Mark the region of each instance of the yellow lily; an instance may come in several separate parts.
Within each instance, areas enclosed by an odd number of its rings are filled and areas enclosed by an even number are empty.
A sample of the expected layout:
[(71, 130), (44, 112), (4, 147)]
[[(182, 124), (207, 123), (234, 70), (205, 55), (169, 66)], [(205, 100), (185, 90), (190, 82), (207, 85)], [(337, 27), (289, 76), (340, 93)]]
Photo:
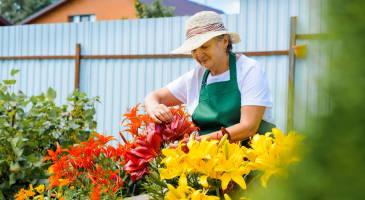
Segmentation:
[(171, 179), (175, 177), (180, 176), (185, 171), (187, 167), (187, 163), (182, 160), (178, 157), (170, 157), (165, 160), (166, 165), (166, 168), (159, 169), (159, 174), (160, 172), (161, 179)]
[(205, 194), (200, 191), (202, 190), (197, 190), (195, 191), (189, 196), (191, 200), (218, 200), (221, 198), (214, 196), (210, 196)]
[(238, 184), (242, 189), (246, 189), (246, 184), (242, 176), (244, 174), (248, 174), (250, 171), (250, 169), (242, 165), (244, 160), (242, 159), (244, 159), (243, 155), (239, 154), (233, 154), (229, 157), (227, 162), (226, 155), (221, 153), (217, 155), (218, 162), (219, 164), (215, 167), (215, 171), (222, 172), (221, 180), (222, 184), (222, 188), (224, 191), (227, 187), (229, 182), (232, 180)]
[(212, 140), (208, 141), (206, 140), (210, 137), (209, 136), (203, 137), (200, 143), (196, 141), (195, 141), (193, 137), (192, 136), (187, 144), (189, 151), (188, 156), (192, 159), (198, 159), (196, 158), (206, 159), (210, 159), (216, 155), (217, 151), (217, 145), (215, 145), (219, 142), (216, 140)]
[[(184, 185), (180, 185), (175, 189), (172, 185), (168, 184), (167, 186), (168, 186), (169, 191), (166, 195), (164, 199), (167, 200), (187, 200), (188, 198), (186, 194), (189, 194), (193, 192), (191, 191), (195, 189), (190, 188), (183, 184)], [(185, 180), (181, 180), (182, 182)], [(180, 180), (179, 181), (180, 183)]]
[(261, 179), (263, 187), (267, 188), (267, 182), (271, 175), (277, 176), (281, 176), (286, 178), (288, 175), (287, 170), (287, 166), (291, 163), (300, 161), (298, 155), (297, 148), (302, 140), (306, 137), (304, 136), (298, 135), (294, 132), (289, 132), (286, 137), (279, 129), (274, 128), (272, 133), (266, 133), (269, 134), (273, 134), (276, 138), (272, 140), (275, 142), (273, 145), (266, 149), (266, 152), (261, 155), (258, 155), (254, 162), (249, 164), (251, 166), (265, 172)]

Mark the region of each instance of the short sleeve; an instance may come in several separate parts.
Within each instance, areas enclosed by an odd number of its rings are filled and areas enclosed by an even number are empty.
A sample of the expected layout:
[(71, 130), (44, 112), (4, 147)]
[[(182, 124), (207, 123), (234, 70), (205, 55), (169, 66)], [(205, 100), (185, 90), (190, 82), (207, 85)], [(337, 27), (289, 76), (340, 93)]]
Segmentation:
[(167, 87), (172, 94), (179, 100), (185, 104), (187, 103), (187, 95), (188, 91), (187, 84), (187, 74), (184, 74), (184, 75), (171, 82), (171, 83), (167, 85)]
[(243, 70), (241, 74), (243, 78), (240, 80), (238, 80), (241, 93), (241, 106), (250, 105), (262, 106), (269, 107), (273, 107), (273, 101), (271, 95), (268, 81), (263, 69), (259, 63), (255, 62), (249, 67)]

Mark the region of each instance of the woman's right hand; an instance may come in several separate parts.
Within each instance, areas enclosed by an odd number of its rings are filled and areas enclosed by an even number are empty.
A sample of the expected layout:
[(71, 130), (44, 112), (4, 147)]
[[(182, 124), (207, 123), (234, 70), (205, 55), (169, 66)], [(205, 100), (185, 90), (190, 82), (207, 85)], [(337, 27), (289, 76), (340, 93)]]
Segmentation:
[(153, 108), (152, 111), (149, 112), (150, 117), (157, 123), (170, 123), (172, 121), (173, 117), (173, 116), (170, 110), (166, 105), (162, 104), (159, 104)]

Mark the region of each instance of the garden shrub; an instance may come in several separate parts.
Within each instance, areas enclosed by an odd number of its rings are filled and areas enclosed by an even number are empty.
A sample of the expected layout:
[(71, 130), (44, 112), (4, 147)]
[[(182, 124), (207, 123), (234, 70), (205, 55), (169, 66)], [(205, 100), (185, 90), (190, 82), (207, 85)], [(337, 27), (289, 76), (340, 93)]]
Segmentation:
[[(9, 92), (11, 88), (16, 82), (16, 80), (3, 80), (4, 85), (0, 83), (0, 199), (13, 199), (15, 193), (30, 184), (36, 185), (45, 183), (51, 174), (46, 171), (51, 164), (51, 162), (42, 163), (42, 159), (48, 155), (47, 149), (55, 151), (58, 143), (65, 148), (83, 141), (89, 138), (91, 132), (95, 129), (97, 124), (93, 117), (96, 112), (94, 107), (94, 103), (99, 101), (99, 97), (87, 98), (87, 95), (76, 90), (67, 97), (67, 104), (60, 107), (55, 105), (54, 100), (57, 95), (56, 91), (51, 88), (48, 89), (47, 94), (42, 93), (38, 96), (27, 97), (20, 89), (17, 94)], [(11, 75), (13, 76), (20, 70), (12, 70)]]

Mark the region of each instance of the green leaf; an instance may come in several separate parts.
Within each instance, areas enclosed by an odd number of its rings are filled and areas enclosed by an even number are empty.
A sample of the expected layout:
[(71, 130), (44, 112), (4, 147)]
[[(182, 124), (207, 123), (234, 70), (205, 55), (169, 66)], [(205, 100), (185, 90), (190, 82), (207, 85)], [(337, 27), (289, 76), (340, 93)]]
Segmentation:
[(30, 162), (34, 164), (35, 163), (39, 162), (39, 159), (33, 154), (30, 155), (26, 157), (28, 162)]
[(4, 182), (0, 184), (0, 189), (2, 190), (9, 189), (10, 188), (9, 183), (8, 181), (4, 181)]
[(13, 76), (19, 72), (21, 70), (16, 70), (12, 69), (11, 74), (11, 76)]
[(10, 94), (8, 93), (4, 94), (1, 95), (2, 100), (5, 100), (3, 101), (8, 102), (12, 100)]
[(89, 109), (84, 113), (84, 117), (86, 118), (90, 116), (91, 117), (95, 115), (96, 113), (96, 112), (95, 108), (91, 108), (93, 109)]
[(9, 85), (11, 85), (16, 83), (16, 80), (3, 80), (4, 84)]
[(87, 96), (86, 93), (81, 93), (79, 97), (81, 99), (86, 96)]
[(0, 190), (0, 200), (5, 200), (5, 198), (2, 192), (2, 190)]
[(33, 148), (37, 148), (39, 143), (37, 142), (39, 141), (30, 141), (32, 142), (28, 142), (27, 145)]
[(0, 91), (5, 92), (7, 91), (7, 86), (4, 85), (3, 87), (1, 84), (0, 89)]
[(17, 134), (12, 140), (11, 138), (11, 143), (14, 148), (17, 147), (17, 146), (19, 142), (20, 140), (21, 142), (22, 134)]
[(53, 108), (50, 112), (48, 112), (49, 119), (50, 117), (52, 119), (57, 117), (57, 110)]
[(25, 161), (27, 160), (23, 157), (17, 157), (19, 158), (15, 159), (15, 161), (20, 162)]
[(9, 101), (9, 104), (14, 107), (18, 104), (17, 103), (13, 101)]
[[(50, 129), (53, 125), (50, 121), (45, 121), (47, 122), (43, 123), (43, 127), (44, 125), (46, 129)], [(42, 135), (42, 131), (41, 129), (41, 133)]]
[(11, 186), (12, 185), (16, 182), (15, 175), (14, 171), (13, 173), (11, 173), (9, 177), (10, 181), (9, 185)]
[(89, 100), (87, 103), (88, 106), (94, 106), (95, 100)]
[(7, 122), (6, 119), (5, 119), (1, 117), (0, 120), (0, 128), (3, 127), (6, 122)]
[(47, 92), (47, 95), (49, 95), (53, 97), (54, 100), (57, 96), (55, 89), (54, 91), (50, 86)]
[(10, 172), (14, 172), (18, 174), (20, 174), (18, 173), (22, 170), (18, 162), (11, 164), (10, 167)]
[(8, 113), (9, 118), (10, 118), (15, 114), (15, 110), (13, 111)]
[(22, 154), (24, 150), (25, 149), (21, 148), (18, 147), (14, 149), (14, 152), (16, 156), (20, 157)]
[(79, 128), (81, 126), (77, 124), (75, 124), (74, 120), (73, 120), (69, 122), (69, 128), (74, 129), (74, 130)]
[(77, 89), (73, 91), (73, 95), (76, 97), (78, 97), (80, 93)]

